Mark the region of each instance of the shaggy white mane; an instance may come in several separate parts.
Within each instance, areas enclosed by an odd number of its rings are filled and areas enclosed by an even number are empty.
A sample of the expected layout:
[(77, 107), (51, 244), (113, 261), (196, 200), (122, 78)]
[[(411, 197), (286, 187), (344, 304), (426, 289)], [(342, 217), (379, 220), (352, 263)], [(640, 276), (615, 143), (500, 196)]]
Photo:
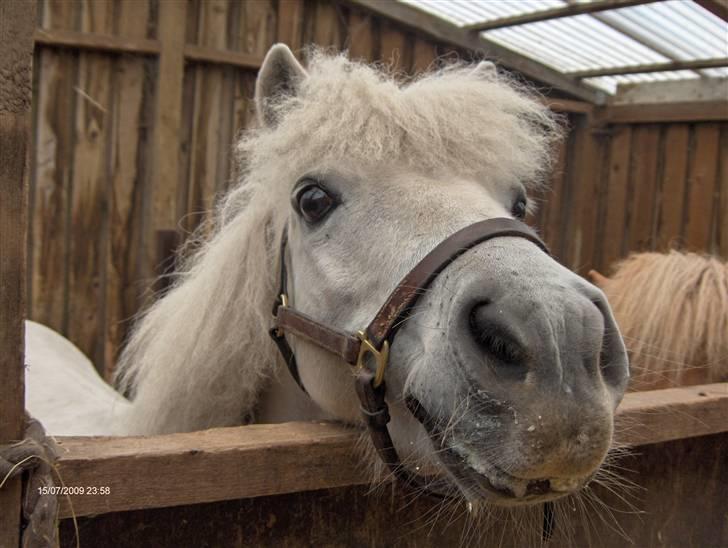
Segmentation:
[(274, 347), (267, 335), (277, 274), (276, 249), (289, 209), (289, 193), (296, 180), (310, 170), (346, 165), (351, 169), (385, 165), (414, 173), (442, 174), (444, 183), (452, 172), (484, 183), (518, 181), (533, 188), (549, 170), (551, 145), (560, 136), (556, 119), (538, 98), (502, 74), (463, 65), (449, 66), (404, 85), (382, 70), (337, 56), (312, 52), (308, 67), (309, 73), (295, 96), (277, 96), (265, 103), (276, 112), (277, 126), (247, 131), (236, 147), (246, 169), (235, 187), (219, 203), (213, 230), (183, 267), (173, 288), (150, 308), (138, 322), (120, 360), (120, 386), (131, 391), (135, 399), (128, 433), (160, 433), (239, 424), (251, 413), (266, 379), (275, 373), (277, 360)]

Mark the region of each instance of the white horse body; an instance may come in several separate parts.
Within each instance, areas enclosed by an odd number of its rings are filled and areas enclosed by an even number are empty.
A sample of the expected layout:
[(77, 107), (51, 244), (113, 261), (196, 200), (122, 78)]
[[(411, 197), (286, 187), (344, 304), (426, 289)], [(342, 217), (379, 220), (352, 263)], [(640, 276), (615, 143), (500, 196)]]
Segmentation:
[(33, 321), (26, 321), (25, 327), (26, 369), (25, 395), (27, 408), (30, 414), (41, 422), (49, 433), (56, 435), (77, 435), (81, 436), (110, 435), (116, 432), (115, 426), (121, 423), (131, 404), (100, 377), (90, 360), (72, 343), (54, 330)]

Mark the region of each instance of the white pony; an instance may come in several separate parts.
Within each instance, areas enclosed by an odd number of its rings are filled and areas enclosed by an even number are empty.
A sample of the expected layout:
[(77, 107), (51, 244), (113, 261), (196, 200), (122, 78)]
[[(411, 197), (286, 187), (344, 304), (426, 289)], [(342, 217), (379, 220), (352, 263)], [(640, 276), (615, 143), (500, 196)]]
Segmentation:
[[(42, 401), (41, 390), (51, 384), (41, 361), (54, 357), (35, 353), (40, 327), (29, 325), (28, 409), (55, 433), (167, 433), (238, 424), (328, 417), (354, 425), (362, 424), (350, 368), (341, 359), (304, 340), (289, 335), (306, 395), (291, 379), (267, 333), (276, 292), (281, 234), (287, 229), (288, 287), (293, 306), (319, 321), (354, 332), (366, 325), (398, 282), (429, 250), (459, 229), (484, 219), (499, 217), (524, 218), (528, 192), (548, 170), (551, 145), (559, 136), (558, 124), (542, 103), (493, 69), (493, 65), (451, 66), (403, 85), (376, 68), (315, 52), (306, 71), (283, 44), (269, 51), (257, 80), (256, 102), (261, 129), (248, 132), (237, 146), (247, 171), (220, 203), (214, 230), (183, 268), (174, 287), (139, 320), (121, 358), (119, 383), (132, 400), (128, 402), (103, 385), (88, 363), (55, 363), (54, 391), (67, 396), (67, 403)], [(407, 467), (428, 466), (440, 472), (454, 489), (469, 498), (510, 505), (552, 499), (580, 488), (595, 474), (611, 444), (614, 413), (628, 381), (628, 364), (623, 344), (603, 294), (521, 237), (500, 237), (475, 246), (451, 263), (429, 287), (392, 345), (386, 379), (393, 441)], [(441, 447), (434, 448), (429, 432), (405, 409), (404, 397), (415, 396), (442, 435)], [(84, 386), (71, 387), (73, 367), (85, 369)], [(72, 409), (87, 405), (87, 424)]]

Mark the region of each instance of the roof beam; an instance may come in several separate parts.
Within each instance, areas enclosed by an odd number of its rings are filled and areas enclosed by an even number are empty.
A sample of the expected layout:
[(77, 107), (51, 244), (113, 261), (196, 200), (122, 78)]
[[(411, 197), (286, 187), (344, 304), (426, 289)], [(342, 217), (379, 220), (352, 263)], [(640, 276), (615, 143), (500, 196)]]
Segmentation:
[(529, 13), (499, 18), (478, 23), (472, 24), (462, 27), (470, 31), (478, 32), (542, 21), (553, 19), (593, 13), (655, 2), (660, 0), (595, 0), (589, 3), (570, 4), (565, 6)]
[(558, 89), (580, 99), (596, 104), (604, 104), (606, 99), (605, 93), (579, 81), (541, 63), (460, 27), (429, 13), (400, 2), (375, 0), (344, 0), (349, 4), (372, 12), (427, 34), (439, 41), (455, 45), (465, 49), (482, 53), (488, 58), (512, 70), (518, 71), (527, 77)]
[(728, 67), (728, 57), (721, 57), (719, 58), (704, 59), (685, 61), (676, 61), (636, 65), (631, 65), (567, 72), (564, 74), (576, 78), (585, 78), (656, 72), (665, 72), (670, 71)]
[(693, 0), (698, 4), (723, 20), (728, 22), (728, 0)]

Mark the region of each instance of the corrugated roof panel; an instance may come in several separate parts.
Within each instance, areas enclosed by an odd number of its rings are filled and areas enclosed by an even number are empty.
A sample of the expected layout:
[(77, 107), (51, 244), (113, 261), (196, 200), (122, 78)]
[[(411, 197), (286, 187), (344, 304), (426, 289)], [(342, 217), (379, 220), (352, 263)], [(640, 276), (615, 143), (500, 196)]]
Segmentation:
[[(669, 61), (670, 60), (588, 15), (581, 15), (572, 17), (545, 21), (494, 30), (483, 33), (487, 38), (496, 40), (507, 47), (509, 42), (518, 43), (525, 54), (540, 60), (538, 56), (527, 53), (528, 42), (540, 43), (553, 51), (557, 61), (551, 65), (564, 72), (608, 67)], [(576, 62), (575, 64), (557, 60), (563, 54), (569, 53)]]
[(464, 25), (481, 22), (517, 15), (538, 12), (557, 7), (564, 7), (567, 3), (562, 0), (522, 0), (518, 1), (508, 0), (400, 0), (406, 3), (421, 7), (432, 13), (454, 21), (460, 25)]
[(686, 60), (726, 56), (728, 52), (727, 40), (728, 36), (725, 23), (721, 24), (719, 19), (692, 2), (685, 2), (678, 0), (671, 0), (666, 2), (632, 7), (602, 13), (601, 17), (623, 26), (638, 35), (644, 35), (661, 48), (672, 53), (675, 58)]
[[(696, 3), (683, 0), (665, 0), (660, 2), (562, 18), (491, 30), (483, 33), (485, 38), (565, 73), (669, 62), (673, 60), (693, 60), (723, 57), (728, 57), (728, 24)], [(536, 12), (567, 5), (566, 0), (399, 0), (449, 20), (458, 25), (467, 25), (511, 16)], [(619, 83), (658, 81), (704, 77), (728, 77), (728, 68), (646, 73), (588, 78), (583, 82), (613, 93)], [(580, 3), (594, 0), (575, 0)]]

